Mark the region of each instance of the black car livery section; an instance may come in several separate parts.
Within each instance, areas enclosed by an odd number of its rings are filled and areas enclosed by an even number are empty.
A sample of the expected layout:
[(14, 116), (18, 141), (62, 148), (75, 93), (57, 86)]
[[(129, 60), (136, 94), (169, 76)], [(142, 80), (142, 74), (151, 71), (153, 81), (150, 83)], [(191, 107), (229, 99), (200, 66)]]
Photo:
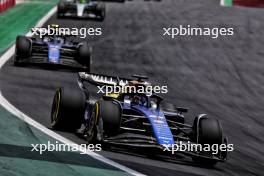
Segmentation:
[(57, 17), (60, 18), (81, 18), (94, 19), (99, 21), (103, 21), (106, 15), (105, 4), (101, 2), (99, 2), (88, 0), (62, 0), (58, 3), (57, 8)]
[[(85, 137), (88, 143), (102, 143), (103, 147), (110, 148), (114, 146), (122, 147), (147, 149), (146, 151), (152, 154), (159, 154), (172, 157), (172, 153), (165, 150), (165, 148), (170, 148), (174, 145), (181, 143), (188, 143), (205, 145), (206, 144), (212, 145), (215, 144), (219, 145), (223, 144), (227, 146), (227, 138), (223, 136), (222, 128), (220, 122), (216, 119), (210, 118), (204, 114), (200, 114), (195, 117), (192, 125), (186, 124), (184, 120), (184, 115), (189, 109), (174, 106), (174, 105), (163, 101), (163, 98), (155, 94), (149, 97), (141, 93), (123, 93), (106, 96), (105, 95), (95, 100), (91, 98), (89, 88), (86, 84), (99, 85), (119, 85), (130, 86), (126, 83), (135, 82), (142, 85), (145, 84), (145, 77), (136, 75), (134, 80), (89, 73), (81, 72), (78, 79), (79, 89), (73, 90), (63, 87), (57, 89), (54, 97), (51, 114), (51, 125), (53, 129), (71, 131), (77, 131)], [(199, 151), (180, 151), (180, 153), (190, 157), (196, 162), (202, 164), (211, 165), (227, 160), (227, 151), (220, 151), (215, 154), (211, 152)]]
[(17, 36), (16, 41), (16, 51), (14, 57), (14, 64), (17, 66), (29, 66), (27, 65), (36, 66), (42, 66), (48, 69), (65, 69), (73, 71), (85, 71), (89, 72), (90, 70), (91, 59), (92, 49), (86, 42), (82, 43), (72, 41), (72, 35), (68, 35), (63, 35), (45, 36), (39, 40), (39, 38), (23, 36)]

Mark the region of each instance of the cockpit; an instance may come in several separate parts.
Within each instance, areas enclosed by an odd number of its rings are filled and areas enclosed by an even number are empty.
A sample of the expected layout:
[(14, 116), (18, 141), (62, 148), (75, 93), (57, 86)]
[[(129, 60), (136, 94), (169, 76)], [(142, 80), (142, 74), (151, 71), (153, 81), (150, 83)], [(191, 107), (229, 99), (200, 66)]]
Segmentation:
[(43, 39), (44, 43), (45, 42), (56, 44), (63, 44), (64, 43), (64, 39), (60, 37), (56, 36), (45, 36)]
[(160, 102), (160, 100), (155, 97), (149, 97), (143, 94), (128, 94), (124, 96), (124, 103), (128, 105), (129, 104), (131, 106), (142, 106), (147, 108), (156, 109), (157, 109)]

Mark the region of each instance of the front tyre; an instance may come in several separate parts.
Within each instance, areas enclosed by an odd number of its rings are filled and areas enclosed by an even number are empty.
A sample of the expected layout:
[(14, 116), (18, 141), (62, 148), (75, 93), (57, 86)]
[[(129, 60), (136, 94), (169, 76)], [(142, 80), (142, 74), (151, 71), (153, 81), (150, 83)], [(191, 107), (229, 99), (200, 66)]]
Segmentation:
[(77, 62), (78, 62), (83, 65), (88, 69), (89, 72), (90, 70), (91, 63), (92, 57), (92, 47), (88, 46), (88, 44), (86, 43), (79, 45), (77, 49), (77, 53), (76, 58)]
[(73, 90), (65, 88), (60, 88), (56, 90), (53, 101), (51, 115), (51, 125), (53, 129), (57, 130), (61, 130), (72, 131), (78, 129), (81, 125), (84, 118), (85, 106), (85, 97), (84, 93), (80, 90)]
[(99, 21), (104, 21), (106, 15), (106, 11), (105, 4), (101, 3), (99, 3), (96, 7), (96, 13), (98, 17)]
[[(204, 116), (202, 117), (196, 117), (194, 121), (193, 128), (194, 139), (198, 144), (202, 144), (203, 145), (208, 144), (211, 146), (215, 144), (219, 145), (222, 144), (223, 141), (222, 132), (223, 134), (222, 129), (220, 122), (216, 119), (210, 118), (208, 118)], [(211, 166), (215, 165), (218, 161), (217, 160), (204, 158), (198, 157), (194, 157), (191, 159), (196, 162), (203, 165)], [(212, 155), (213, 155), (211, 151), (209, 154)]]
[(64, 2), (62, 1), (61, 0), (57, 6), (57, 18), (61, 18), (65, 16), (64, 15), (66, 11), (66, 6)]
[(203, 144), (221, 144), (222, 142), (222, 128), (219, 121), (217, 119), (209, 118), (201, 118), (198, 122), (196, 134), (198, 135), (197, 137), (198, 143)]
[(97, 102), (98, 106), (97, 107), (98, 109), (96, 110), (98, 118), (98, 119), (102, 119), (102, 127), (105, 135), (110, 136), (116, 135), (120, 131), (121, 117), (121, 108), (119, 104), (115, 102), (111, 101), (103, 100), (101, 100)]

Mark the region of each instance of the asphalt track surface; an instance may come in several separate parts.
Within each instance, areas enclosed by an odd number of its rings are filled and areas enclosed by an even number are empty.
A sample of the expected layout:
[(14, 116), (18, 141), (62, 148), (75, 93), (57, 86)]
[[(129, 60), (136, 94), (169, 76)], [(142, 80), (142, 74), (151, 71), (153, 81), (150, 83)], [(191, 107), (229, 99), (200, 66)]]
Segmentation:
[[(168, 85), (169, 91), (164, 97), (180, 106), (186, 106), (191, 109), (187, 117), (187, 121), (191, 122), (195, 115), (199, 113), (205, 113), (220, 120), (224, 129), (225, 134), (229, 137), (229, 142), (234, 144), (235, 151), (231, 152), (227, 163), (220, 163), (213, 168), (204, 168), (194, 165), (186, 159), (173, 162), (166, 162), (148, 158), (107, 151), (102, 151), (101, 154), (122, 164), (143, 173), (151, 175), (263, 175), (264, 161), (263, 143), (264, 145), (264, 124), (263, 118), (264, 110), (264, 77), (264, 53), (263, 49), (264, 39), (264, 10), (247, 8), (221, 8), (218, 1), (196, 0), (164, 0), (160, 2), (135, 1), (123, 3), (107, 3), (107, 17), (103, 23), (83, 20), (57, 20), (54, 15), (47, 23), (56, 23), (70, 27), (103, 27), (103, 36), (86, 38), (94, 48), (93, 63), (93, 71), (112, 75), (129, 76), (135, 73), (148, 75), (154, 83), (161, 85)], [(50, 111), (54, 90), (59, 86), (76, 87), (76, 74), (38, 69), (13, 67), (12, 58), (1, 71), (0, 78), (0, 86), (4, 96), (19, 109), (31, 117), (48, 127), (50, 123)], [(162, 37), (162, 28), (177, 26), (180, 24), (207, 27), (234, 27), (235, 35), (231, 37), (221, 37), (215, 40), (208, 37), (179, 37), (172, 39)], [(84, 141), (72, 134), (59, 132), (60, 134), (82, 144)]]

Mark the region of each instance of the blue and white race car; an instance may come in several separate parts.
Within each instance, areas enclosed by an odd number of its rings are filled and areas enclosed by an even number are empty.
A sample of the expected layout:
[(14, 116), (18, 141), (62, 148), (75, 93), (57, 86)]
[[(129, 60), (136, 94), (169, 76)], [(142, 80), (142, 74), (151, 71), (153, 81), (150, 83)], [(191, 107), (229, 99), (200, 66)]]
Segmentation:
[(33, 65), (43, 66), (49, 69), (58, 68), (70, 70), (75, 71), (85, 71), (90, 72), (91, 56), (91, 48), (85, 41), (84, 43), (74, 42), (72, 38), (74, 36), (66, 34), (62, 34), (60, 35), (44, 36), (43, 38), (39, 38), (23, 36), (17, 36), (16, 41), (16, 52), (14, 56), (14, 64), (17, 66), (22, 66)]
[(80, 89), (75, 91), (64, 87), (57, 89), (54, 97), (51, 115), (51, 125), (53, 129), (60, 130), (64, 130), (77, 131), (82, 134), (89, 143), (94, 143), (98, 142), (107, 147), (124, 147), (132, 149), (139, 148), (150, 156), (156, 155), (173, 156), (174, 152), (180, 154), (188, 155), (195, 161), (199, 162), (200, 164), (213, 165), (220, 161), (225, 161), (227, 157), (227, 150), (214, 152), (210, 150), (205, 151), (175, 150), (176, 146), (182, 144), (198, 144), (202, 146), (207, 144), (208, 146), (223, 145), (227, 146), (227, 138), (223, 137), (221, 123), (216, 119), (207, 117), (204, 113), (199, 115), (194, 119), (193, 125), (186, 124), (183, 113), (187, 113), (188, 109), (175, 106), (169, 103), (164, 103), (162, 98), (155, 93), (150, 96), (143, 93), (135, 92), (115, 93), (104, 95), (98, 99), (92, 98), (91, 88), (88, 85), (99, 86), (101, 88), (112, 86), (120, 86), (123, 88), (136, 87), (149, 85), (151, 84), (143, 79), (147, 78), (143, 76), (134, 75), (135, 80), (108, 76), (104, 75), (80, 72), (78, 81)]
[(103, 21), (105, 17), (106, 14), (105, 5), (104, 3), (88, 0), (62, 0), (58, 3), (57, 8), (57, 17), (60, 18), (66, 17), (71, 18), (86, 18), (95, 19), (101, 21)]

